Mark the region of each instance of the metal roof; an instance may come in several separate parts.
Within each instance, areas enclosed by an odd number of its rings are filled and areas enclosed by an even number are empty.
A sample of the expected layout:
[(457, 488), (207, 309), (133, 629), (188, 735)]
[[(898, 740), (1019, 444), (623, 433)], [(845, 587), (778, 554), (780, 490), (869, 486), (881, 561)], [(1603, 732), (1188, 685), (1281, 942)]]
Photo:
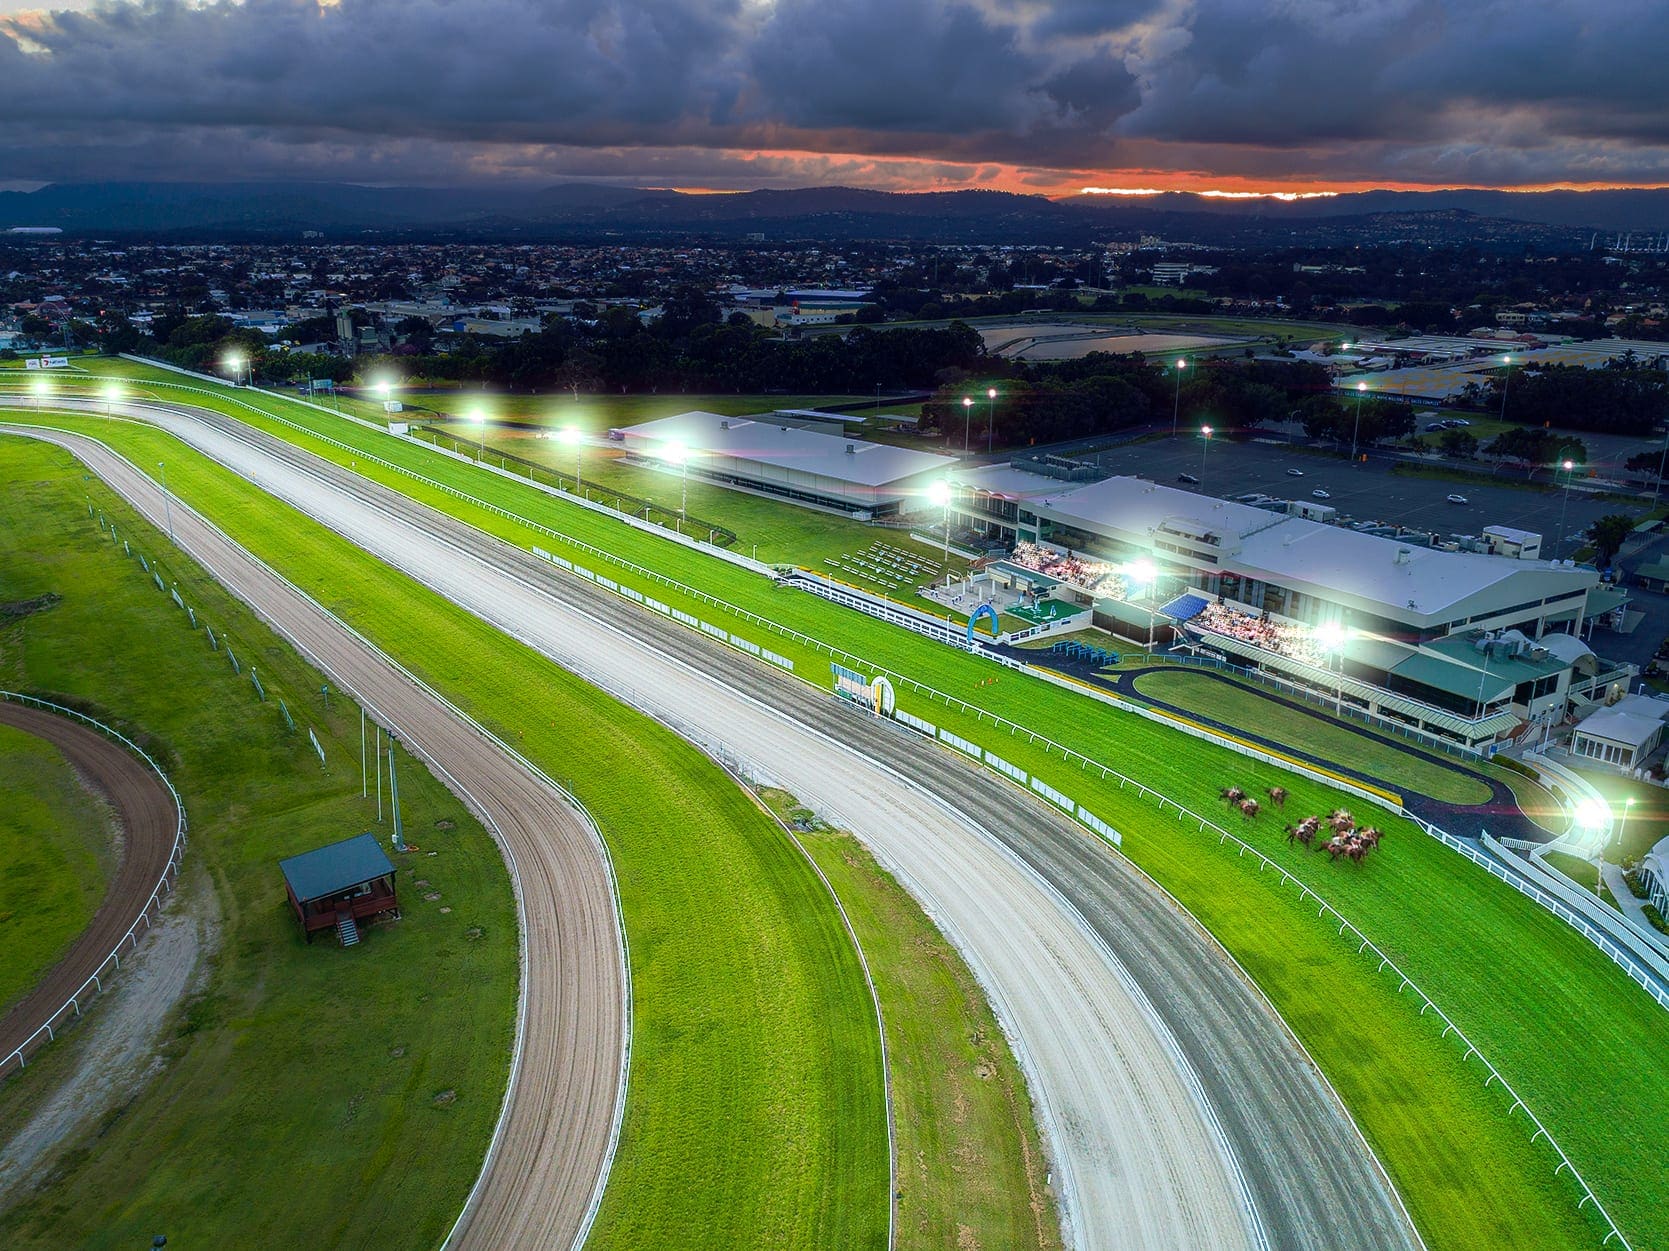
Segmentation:
[(832, 435), (771, 421), (769, 416), (733, 417), (696, 410), (616, 430), (619, 435), (651, 445), (642, 449), (652, 455), (657, 446), (679, 444), (695, 455), (691, 466), (698, 469), (703, 455), (763, 465), (859, 486), (879, 487), (956, 465), (956, 458)]
[(395, 868), (373, 834), (364, 833), (359, 835), (282, 860), (279, 866), (293, 894), (302, 902), (332, 895), (395, 872)]
[(1485, 703), (1492, 702), (1513, 691), (1517, 683), (1492, 668), (1487, 673), (1481, 668), (1471, 667), (1434, 656), (1416, 653), (1396, 664), (1390, 672), (1397, 677), (1474, 701), (1482, 696)]

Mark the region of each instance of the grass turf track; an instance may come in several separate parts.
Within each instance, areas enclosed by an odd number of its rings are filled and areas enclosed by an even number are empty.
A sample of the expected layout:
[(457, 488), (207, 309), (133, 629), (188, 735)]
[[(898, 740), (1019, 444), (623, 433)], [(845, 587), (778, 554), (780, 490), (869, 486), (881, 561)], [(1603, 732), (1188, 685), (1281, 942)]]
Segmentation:
[(1291, 744), (1299, 744), (1327, 759), (1348, 760), (1352, 767), (1374, 777), (1392, 791), (1413, 790), (1449, 804), (1474, 805), (1488, 802), (1492, 790), (1481, 780), (1464, 771), (1436, 764), (1353, 732), (1325, 718), (1278, 704), (1251, 690), (1211, 676), (1186, 672), (1164, 672), (1141, 675), (1134, 681), (1137, 691), (1155, 700), (1232, 724), (1254, 727), (1260, 735)]
[[(634, 997), (632, 1080), (620, 1145), (591, 1246), (875, 1245), (885, 1238), (887, 1161), (878, 1033), (856, 958), (826, 891), (792, 844), (722, 771), (674, 737), (276, 502), (257, 496), (224, 471), (168, 442), (169, 482), (179, 498), (199, 505), (239, 539), (572, 787), (611, 843), (629, 935)], [(631, 743), (634, 785), (622, 788), (618, 754), (604, 745)]]
[[(74, 769), (53, 746), (12, 726), (0, 726), (0, 865), (0, 950), (6, 953), (0, 965), (0, 1014), (30, 989), (61, 956), (91, 920), (105, 894), (115, 861), (105, 806), (79, 781)], [(0, 601), (6, 600), (11, 581), (0, 567)], [(7, 632), (0, 628), (0, 654)]]
[[(513, 1030), (517, 969), (514, 905), (502, 859), (483, 829), (413, 760), (400, 760), (403, 807), (413, 841), (439, 853), (421, 864), (441, 902), (426, 903), (401, 874), (404, 921), (367, 930), (361, 947), (343, 954), (327, 940), (306, 946), (284, 904), (276, 859), (373, 827), (374, 813), (345, 762), (323, 773), (305, 736), (286, 733), (276, 703), (257, 703), (246, 670), (255, 661), (272, 700), (285, 699), (303, 725), (315, 726), (330, 761), (349, 762), (357, 753), (358, 710), (338, 698), (327, 716), (317, 700), (320, 677), (193, 566), (169, 561), (166, 573), (247, 665), (241, 678), (87, 515), (84, 497), (94, 498), (136, 544), (149, 534), (113, 496), (57, 449), (0, 440), (0, 584), (7, 599), (60, 591), (62, 603), (0, 630), (0, 683), (76, 701), (157, 753), (184, 797), (193, 827), (175, 910), (214, 891), (220, 939), (201, 994), (186, 1001), (163, 1029), (158, 1075), (94, 1127), (95, 1139), (72, 1143), (41, 1191), (12, 1196), (0, 1223), (8, 1247), (134, 1247), (162, 1230), (191, 1245), (339, 1244), (356, 1240), (411, 1247), (439, 1242), (473, 1181), (496, 1118)], [(71, 1029), (0, 1090), (0, 1134), (19, 1125), (84, 1056), (105, 1013), (94, 1012), (91, 1029)]]
[[(1046, 1165), (1026, 1086), (993, 1013), (970, 970), (905, 889), (881, 867), (855, 837), (821, 824), (796, 836), (839, 896), (868, 959), (880, 1001), (888, 1042), (899, 1164), (897, 1245), (902, 1248), (977, 1247), (1047, 1250), (1061, 1246), (1059, 1218), (1045, 1184)], [(782, 791), (767, 790), (761, 797), (786, 819), (804, 812)]]
[[(1481, 1090), (1480, 1069), (1461, 1064), (1458, 1049), (1435, 1041), (1392, 984), (1379, 979), (1304, 908), (1132, 798), (1014, 739), (1002, 753), (1088, 803), (1129, 835), (1124, 850), (1176, 894), (1246, 965), (1332, 1078), (1389, 1168), (1423, 1231), (1438, 1245), (1584, 1245), (1594, 1226), (1574, 1211), (1577, 1191), (1551, 1177), (1553, 1156), (1527, 1145), (1523, 1121), (1505, 1121), (1506, 1102)], [(1360, 872), (1286, 851), (1274, 822), (1252, 827), (1410, 972), (1472, 1035), (1542, 1116), (1624, 1227), (1640, 1240), (1655, 1232), (1669, 1182), (1652, 1154), (1650, 1116), (1629, 1093), (1640, 1086), (1669, 1090), (1669, 1064), (1652, 1040), (1663, 1025), (1657, 1010), (1590, 946), (1558, 921), (1400, 821), (1387, 820), (1388, 844)], [(1293, 811), (1324, 810), (1348, 799), (1013, 674), (986, 688), (991, 666), (807, 596), (771, 589), (759, 578), (488, 474), (295, 405), (282, 405), (286, 416), (573, 533), (603, 543), (796, 628), (841, 640), (850, 650), (1050, 734), (1206, 812), (1220, 784), (1282, 782), (1293, 791)], [(524, 545), (550, 539), (362, 461), (360, 470)], [(899, 703), (967, 736), (995, 742), (991, 727), (905, 692)], [(816, 653), (763, 636), (810, 673), (826, 661)], [(350, 456), (272, 422), (269, 429), (340, 461)], [(1600, 1124), (1588, 1112), (1595, 1097), (1620, 1110)], [(682, 605), (711, 617), (716, 610), (687, 601)]]

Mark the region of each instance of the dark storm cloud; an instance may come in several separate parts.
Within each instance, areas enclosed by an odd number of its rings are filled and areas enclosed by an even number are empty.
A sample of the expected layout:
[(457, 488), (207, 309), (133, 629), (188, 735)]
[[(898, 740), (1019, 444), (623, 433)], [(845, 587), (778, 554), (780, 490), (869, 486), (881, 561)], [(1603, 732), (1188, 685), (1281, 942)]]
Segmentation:
[(1194, 170), (1252, 179), (1518, 182), (1663, 180), (1669, 173), (1669, 100), (1658, 63), (1669, 42), (1669, 4), (1594, 0), (641, 0), (346, 0), (334, 5), (275, 0), (199, 4), (146, 0), (0, 18), (0, 167), (8, 178), (303, 176), (437, 182), (466, 178), (580, 176), (725, 185), (846, 179), (876, 183), (975, 176), (986, 162), (1019, 168), (1017, 182), (1047, 186), (1050, 171)]

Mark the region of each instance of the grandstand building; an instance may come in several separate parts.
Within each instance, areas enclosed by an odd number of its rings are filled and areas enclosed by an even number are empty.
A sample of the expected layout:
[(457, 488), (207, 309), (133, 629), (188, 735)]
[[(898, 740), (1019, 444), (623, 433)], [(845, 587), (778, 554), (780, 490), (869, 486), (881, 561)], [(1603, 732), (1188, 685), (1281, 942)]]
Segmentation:
[(681, 467), (689, 474), (721, 485), (867, 520), (898, 512), (906, 501), (914, 502), (925, 493), (929, 482), (957, 463), (954, 458), (807, 429), (804, 413), (789, 412), (734, 418), (698, 410), (611, 431), (609, 436), (646, 463)]
[(1145, 639), (1153, 621), (1168, 622), (1180, 642), (1369, 715), (1476, 747), (1509, 734), (1531, 720), (1563, 717), (1573, 705), (1583, 708), (1634, 670), (1605, 664), (1580, 636), (1594, 617), (1617, 610), (1623, 594), (1601, 585), (1597, 572), (1570, 564), (1436, 548), (1428, 537), (1395, 539), (1125, 476), (1078, 484), (1008, 465), (958, 473), (952, 507), (958, 522), (1017, 545), (1014, 558), (1054, 580), (1053, 595), (1095, 610), (1095, 622), (1126, 637)]

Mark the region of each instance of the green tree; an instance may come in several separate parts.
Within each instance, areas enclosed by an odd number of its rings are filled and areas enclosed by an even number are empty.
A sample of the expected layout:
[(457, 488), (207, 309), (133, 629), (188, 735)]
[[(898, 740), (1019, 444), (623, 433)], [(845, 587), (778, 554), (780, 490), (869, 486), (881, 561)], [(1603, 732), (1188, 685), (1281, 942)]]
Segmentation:
[(1588, 529), (1587, 536), (1594, 546), (1598, 565), (1608, 566), (1633, 529), (1634, 521), (1628, 514), (1617, 513), (1604, 516), (1595, 521)]
[(1443, 431), (1438, 440), (1439, 445), (1444, 454), (1458, 459), (1471, 459), (1475, 454), (1479, 444), (1478, 439), (1467, 430), (1459, 428), (1451, 428)]

